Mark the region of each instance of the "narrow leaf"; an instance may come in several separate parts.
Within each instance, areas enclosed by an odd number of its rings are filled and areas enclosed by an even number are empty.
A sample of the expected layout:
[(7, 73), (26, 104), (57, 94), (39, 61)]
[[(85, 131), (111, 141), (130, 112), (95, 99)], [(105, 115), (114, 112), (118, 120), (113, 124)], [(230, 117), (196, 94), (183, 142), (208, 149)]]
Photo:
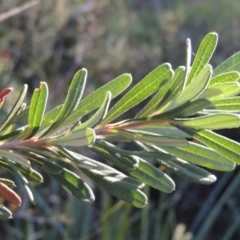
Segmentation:
[(182, 86), (183, 80), (184, 80), (185, 68), (183, 67), (179, 67), (175, 72), (174, 76), (164, 84), (154, 96), (144, 107), (136, 116), (136, 118), (140, 118), (144, 117), (149, 116), (157, 109), (159, 105), (163, 105), (165, 103), (163, 102), (169, 101), (170, 96), (172, 98), (178, 93)]
[(208, 108), (212, 109), (228, 111), (240, 111), (240, 97), (230, 97), (232, 98), (228, 98), (215, 100), (212, 102), (210, 107)]
[(191, 135), (197, 140), (201, 142), (214, 150), (223, 156), (231, 161), (240, 165), (240, 144), (232, 140), (222, 136), (209, 130), (194, 130), (189, 128), (185, 128), (179, 127), (181, 129)]
[(4, 121), (1, 125), (0, 130), (0, 132), (4, 131), (12, 122), (14, 119), (14, 118), (19, 110), (19, 108), (21, 108), (23, 101), (27, 92), (28, 87), (25, 83), (23, 86), (23, 88), (18, 98), (13, 106), (12, 106), (11, 110)]
[(31, 190), (28, 182), (18, 170), (16, 166), (10, 161), (6, 158), (3, 159), (8, 163), (8, 164), (11, 168), (14, 173), (18, 178), (23, 185), (26, 191), (31, 202), (31, 203), (35, 204), (36, 202), (36, 200)]
[(188, 143), (185, 139), (173, 138), (164, 137), (158, 134), (153, 133), (149, 132), (139, 131), (134, 130), (128, 131), (117, 129), (116, 131), (116, 135), (117, 134), (135, 141), (141, 141), (150, 144), (158, 145), (159, 146), (186, 146)]
[[(127, 74), (123, 74), (118, 77), (110, 82), (101, 87), (88, 96), (82, 100), (80, 102), (74, 112), (73, 112), (61, 123), (57, 129), (59, 129), (78, 120), (83, 116), (89, 113), (94, 110), (100, 106), (101, 106), (102, 100), (106, 95), (106, 92), (109, 91), (112, 93), (112, 99), (116, 97), (117, 96), (129, 86), (132, 80), (131, 75)], [(47, 127), (52, 124), (55, 118), (59, 113), (64, 105), (60, 105), (54, 109), (49, 112), (44, 116), (43, 123), (40, 129), (41, 130), (45, 129)]]
[(182, 120), (181, 119), (179, 120), (172, 121), (173, 124), (197, 129), (212, 129), (216, 130), (218, 129), (235, 128), (240, 126), (240, 119), (238, 115), (230, 114), (214, 114), (212, 115), (204, 116), (190, 119)]
[(198, 98), (204, 98), (210, 101), (213, 101), (218, 99), (225, 98), (237, 95), (240, 93), (240, 84), (236, 82), (231, 82), (229, 83), (222, 83), (214, 85), (211, 87), (205, 90)]
[[(129, 158), (123, 158), (117, 153), (112, 149), (110, 150), (106, 148), (106, 144), (105, 143), (102, 147), (102, 143), (98, 142), (97, 142), (92, 146), (92, 150), (113, 163), (121, 169), (129, 173), (137, 168), (139, 161), (136, 157), (131, 159)], [(146, 185), (140, 181), (134, 178), (131, 181), (132, 184), (134, 184), (134, 188), (137, 189), (141, 189)]]
[[(107, 149), (96, 147), (94, 144), (93, 149), (93, 150), (102, 155), (122, 169), (126, 172), (135, 177), (144, 183), (145, 183), (150, 186), (164, 192), (172, 192), (175, 188), (175, 184), (171, 178), (167, 175), (161, 171), (144, 160), (140, 158), (137, 157), (138, 161), (138, 164), (136, 168), (132, 169), (127, 166), (122, 164), (122, 159), (127, 158), (126, 156), (122, 156), (118, 154), (114, 155), (115, 149), (110, 150), (112, 149), (105, 150)], [(161, 152), (161, 157), (166, 157)], [(154, 158), (157, 155), (153, 155)], [(171, 159), (171, 156), (169, 156), (169, 159)], [(110, 155), (110, 151), (112, 151), (111, 153)]]
[(0, 182), (5, 184), (6, 185), (11, 188), (16, 187), (15, 183), (11, 180), (4, 178), (0, 178)]
[(119, 116), (145, 99), (146, 98), (159, 89), (165, 81), (170, 79), (172, 77), (173, 73), (170, 64), (166, 63), (166, 64), (161, 65), (154, 70), (150, 73), (141, 81), (136, 85), (117, 102), (111, 109), (104, 120), (100, 125), (104, 125), (112, 121)]
[(72, 172), (66, 169), (61, 167), (58, 165), (54, 163), (49, 162), (45, 161), (43, 166), (43, 170), (45, 170), (49, 174), (64, 188), (71, 194), (76, 197), (79, 201), (81, 201), (89, 203), (93, 202), (95, 199), (94, 195), (91, 189), (79, 176)]
[(114, 148), (111, 148), (107, 147), (106, 142), (105, 143), (99, 142), (97, 142), (91, 147), (93, 151), (94, 151), (109, 161), (113, 162), (114, 164), (123, 170), (127, 172), (129, 172), (137, 168), (139, 162), (138, 159), (126, 159), (122, 158), (116, 153)]
[(70, 86), (68, 92), (66, 99), (57, 116), (54, 117), (54, 122), (44, 135), (48, 134), (48, 135), (54, 131), (56, 131), (56, 129), (65, 119), (69, 117), (69, 116), (76, 108), (82, 96), (85, 87), (87, 75), (87, 70), (85, 69), (80, 69), (74, 76)]
[[(152, 159), (159, 158), (163, 158), (169, 160), (171, 159), (171, 155), (170, 157), (169, 154), (157, 152), (149, 151), (151, 152), (143, 151), (130, 151), (119, 148), (112, 144), (105, 141), (100, 141), (95, 144), (94, 143), (93, 150), (96, 145), (100, 145), (105, 149), (114, 154), (114, 152), (116, 156), (118, 156), (120, 155), (116, 153), (120, 153), (121, 155), (128, 156), (135, 156), (147, 158)], [(130, 170), (134, 170), (137, 167), (139, 162), (138, 158), (133, 159), (136, 160), (137, 160), (136, 163), (135, 167), (132, 169)]]
[(29, 174), (23, 173), (23, 176), (26, 177), (27, 180), (33, 183), (34, 183), (38, 184), (43, 182), (43, 178), (41, 174), (36, 171), (32, 169), (32, 172)]
[(57, 175), (61, 174), (64, 170), (62, 169), (64, 168), (59, 165), (53, 162), (52, 162), (45, 160), (44, 159), (43, 167), (42, 165), (43, 170), (47, 172), (49, 174), (53, 175)]
[(175, 97), (176, 97), (179, 92), (183, 89), (184, 85), (184, 78), (186, 74), (186, 70), (185, 67), (181, 66), (177, 68), (173, 77), (173, 80), (171, 85), (168, 91), (164, 96), (160, 103), (159, 104), (158, 109), (159, 109), (170, 101)]
[(24, 167), (28, 169), (30, 168), (30, 161), (28, 159), (21, 155), (10, 150), (6, 150), (0, 149), (0, 156), (6, 158), (10, 159), (10, 160), (15, 162), (18, 163)]
[(125, 175), (122, 173), (110, 167), (105, 165), (98, 162), (98, 169), (81, 169), (85, 174), (91, 178), (94, 182), (114, 196), (134, 206), (139, 208), (143, 208), (147, 203), (147, 198), (143, 192), (141, 192), (138, 186), (133, 179), (129, 180), (130, 178)]
[(8, 219), (12, 218), (12, 212), (8, 209), (2, 204), (0, 202), (0, 217), (4, 219)]
[(239, 72), (240, 70), (240, 52), (237, 52), (219, 65), (219, 66), (214, 69), (213, 73), (213, 77), (217, 76), (224, 73), (232, 71), (236, 71)]
[(170, 147), (162, 147), (162, 149), (175, 156), (190, 162), (207, 168), (216, 170), (221, 171), (231, 171), (235, 168), (235, 164), (230, 161), (213, 150), (204, 146), (195, 143), (189, 142), (189, 145), (186, 147), (168, 148)]
[[(22, 175), (29, 181), (34, 183), (38, 183), (38, 184), (43, 182), (43, 178), (40, 173), (37, 172), (31, 168), (28, 168), (28, 169), (19, 164), (15, 163), (13, 163)], [(10, 171), (13, 171), (11, 167), (9, 166), (7, 162), (1, 159), (0, 160), (0, 167), (4, 168)]]
[(23, 132), (24, 129), (22, 128), (18, 128), (20, 129), (13, 130), (13, 127), (9, 133), (5, 132), (0, 136), (0, 141), (6, 140), (11, 141), (16, 138), (20, 136), (19, 135)]
[(32, 128), (34, 124), (34, 121), (35, 111), (39, 101), (40, 89), (36, 88), (38, 89), (35, 89), (31, 100), (29, 113), (28, 118), (28, 123), (30, 126)]
[(168, 170), (184, 179), (200, 184), (210, 184), (216, 181), (216, 177), (212, 174), (205, 170), (195, 165), (181, 159), (177, 158), (173, 159), (175, 160), (164, 161), (160, 159), (157, 159), (158, 162)]
[(77, 167), (79, 168), (83, 168), (92, 169), (97, 168), (97, 165), (92, 162), (92, 159), (89, 158), (82, 155), (76, 153), (65, 148), (58, 146), (58, 150), (60, 153), (61, 154), (68, 159), (70, 159), (72, 161), (72, 165)]
[(218, 40), (218, 36), (217, 33), (213, 32), (208, 34), (207, 34), (203, 40), (202, 41), (199, 47), (197, 52), (188, 77), (188, 84), (200, 73), (206, 64), (208, 64), (209, 60), (210, 60), (217, 45)]
[[(189, 135), (177, 128), (176, 127), (169, 124), (163, 124), (161, 123), (157, 124), (157, 123), (153, 121), (153, 123), (146, 126), (138, 126), (135, 128), (133, 129), (138, 129), (143, 131), (155, 133), (155, 134), (159, 134), (166, 137), (175, 138), (186, 138), (190, 137)], [(151, 122), (150, 120), (149, 122)]]
[(62, 108), (55, 121), (57, 122), (63, 118), (65, 118), (74, 110), (75, 110), (80, 100), (84, 90), (87, 76), (87, 70), (85, 69), (81, 69), (74, 75), (73, 79), (69, 88), (67, 96)]
[(71, 132), (68, 132), (64, 134), (59, 136), (55, 136), (48, 139), (48, 142), (55, 145), (68, 146), (85, 146), (90, 144), (94, 142), (95, 140), (95, 131), (90, 128), (86, 128), (88, 129), (79, 130)]
[(111, 99), (111, 92), (108, 91), (104, 99), (102, 104), (96, 113), (90, 118), (85, 122), (83, 123), (79, 126), (75, 128), (74, 127), (74, 131), (81, 129), (91, 128), (98, 124), (100, 121), (104, 119), (107, 113)]
[(169, 193), (175, 190), (175, 184), (171, 178), (166, 174), (161, 171), (157, 168), (150, 164), (144, 160), (140, 158), (139, 159), (139, 163), (137, 168), (129, 173), (130, 174), (140, 180), (144, 183), (154, 188), (164, 192)]
[(230, 71), (232, 72), (226, 72), (216, 76), (212, 78), (209, 84), (210, 87), (216, 84), (220, 83), (231, 82), (235, 82), (239, 80), (240, 76), (239, 72), (235, 71)]
[(41, 81), (39, 89), (35, 89), (34, 93), (32, 97), (29, 109), (28, 122), (29, 125), (31, 130), (30, 129), (31, 133), (29, 137), (34, 135), (38, 130), (42, 122), (43, 116), (45, 111), (48, 95), (48, 88), (46, 83)]
[[(115, 150), (115, 149), (109, 150), (111, 149), (107, 149), (101, 148), (95, 144), (93, 147), (93, 150), (102, 155), (122, 169), (126, 172), (135, 177), (144, 183), (152, 187), (164, 192), (171, 192), (175, 189), (175, 185), (172, 179), (167, 175), (144, 160), (135, 156), (135, 159), (138, 159), (138, 163), (136, 167), (132, 168), (127, 164), (126, 160), (130, 160), (132, 156), (123, 156), (116, 154), (114, 154)], [(112, 153), (108, 152), (110, 150)]]
[(149, 121), (152, 120), (171, 119), (181, 117), (187, 117), (192, 115), (206, 108), (211, 105), (211, 102), (209, 100), (201, 98), (202, 99), (196, 99), (192, 101), (189, 101), (178, 107), (165, 112), (159, 114), (152, 117), (148, 118)]
[(187, 85), (185, 89), (178, 95), (175, 98), (169, 102), (161, 109), (159, 113), (165, 112), (170, 110), (173, 109), (174, 109), (195, 98), (207, 87), (210, 77), (212, 70), (211, 66), (209, 65), (205, 65), (201, 72), (197, 75), (191, 83)]

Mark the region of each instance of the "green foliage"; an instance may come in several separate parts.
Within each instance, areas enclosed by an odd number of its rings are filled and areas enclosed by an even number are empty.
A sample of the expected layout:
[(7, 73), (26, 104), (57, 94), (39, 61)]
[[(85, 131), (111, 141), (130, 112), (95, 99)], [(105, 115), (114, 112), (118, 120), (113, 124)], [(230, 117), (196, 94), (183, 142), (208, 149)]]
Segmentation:
[[(235, 128), (240, 126), (238, 99), (236, 95), (240, 93), (238, 81), (240, 69), (228, 64), (228, 60), (213, 70), (209, 62), (217, 43), (218, 37), (216, 33), (209, 33), (202, 41), (191, 67), (190, 40), (187, 40), (187, 56), (186, 67), (181, 66), (174, 71), (169, 63), (162, 64), (150, 73), (141, 81), (123, 96), (108, 112), (110, 101), (124, 91), (131, 82), (131, 77), (128, 73), (122, 75), (97, 90), (82, 100), (82, 96), (87, 78), (87, 69), (81, 69), (74, 76), (64, 103), (45, 114), (45, 110), (48, 94), (47, 83), (41, 82), (39, 89), (35, 89), (29, 108), (23, 101), (28, 87), (24, 87), (12, 109), (1, 125), (0, 132), (0, 166), (13, 172), (24, 186), (32, 203), (36, 201), (28, 182), (41, 182), (42, 178), (39, 173), (32, 169), (31, 163), (35, 162), (47, 173), (80, 201), (87, 202), (92, 202), (95, 198), (91, 188), (70, 167), (84, 173), (103, 189), (118, 198), (136, 207), (143, 208), (147, 203), (147, 197), (142, 190), (145, 184), (161, 191), (169, 193), (175, 190), (175, 184), (168, 172), (176, 174), (188, 180), (202, 184), (212, 184), (217, 178), (202, 167), (222, 171), (231, 171), (239, 163), (240, 151), (240, 144), (211, 131), (216, 129)], [(118, 122), (112, 122), (117, 118), (147, 98), (153, 96), (135, 117)], [(72, 147), (89, 148), (107, 161), (101, 162), (78, 154), (76, 148), (73, 152)], [(138, 151), (131, 151), (122, 149), (117, 146), (118, 142), (131, 142), (136, 145)], [(2, 217), (9, 218), (13, 215), (2, 205), (0, 211)], [(18, 119), (28, 115), (28, 122), (26, 126), (18, 127)], [(4, 197), (14, 204), (10, 189), (5, 188)], [(1, 104), (6, 96), (12, 89), (8, 88), (1, 92)], [(0, 179), (1, 184), (14, 186), (13, 181)], [(61, 166), (61, 162), (69, 163), (69, 169)], [(82, 123), (81, 120), (84, 116), (89, 118)], [(115, 166), (109, 166), (107, 162), (112, 162)], [(0, 195), (4, 191), (0, 189)], [(191, 140), (196, 138), (197, 142)]]

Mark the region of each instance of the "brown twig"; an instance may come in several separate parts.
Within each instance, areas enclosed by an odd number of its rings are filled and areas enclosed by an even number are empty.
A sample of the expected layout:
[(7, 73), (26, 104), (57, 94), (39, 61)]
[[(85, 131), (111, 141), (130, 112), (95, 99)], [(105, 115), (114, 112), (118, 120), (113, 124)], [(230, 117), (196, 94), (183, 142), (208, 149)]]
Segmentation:
[(0, 22), (2, 22), (9, 18), (18, 14), (38, 4), (39, 2), (39, 0), (35, 0), (31, 1), (22, 5), (23, 6), (16, 7), (6, 12), (0, 14)]

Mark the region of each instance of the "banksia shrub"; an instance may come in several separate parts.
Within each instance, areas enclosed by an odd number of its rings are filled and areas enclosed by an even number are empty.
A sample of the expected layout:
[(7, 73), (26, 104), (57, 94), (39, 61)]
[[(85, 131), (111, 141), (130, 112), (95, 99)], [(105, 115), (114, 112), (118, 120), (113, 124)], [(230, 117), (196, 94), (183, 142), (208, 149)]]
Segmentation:
[[(27, 91), (27, 85), (23, 86), (21, 93), (10, 111), (0, 125), (0, 166), (14, 173), (19, 179), (25, 188), (31, 201), (35, 202), (34, 196), (31, 191), (30, 183), (41, 183), (43, 179), (39, 172), (31, 168), (31, 163), (35, 162), (48, 174), (79, 200), (88, 203), (93, 202), (95, 198), (91, 188), (74, 172), (62, 166), (62, 162), (67, 163), (85, 174), (95, 183), (114, 196), (136, 207), (143, 208), (147, 203), (147, 197), (142, 191), (145, 184), (164, 192), (169, 193), (176, 189), (175, 184), (169, 173), (174, 174), (193, 182), (201, 184), (210, 184), (217, 180), (215, 176), (206, 170), (231, 171), (240, 163), (240, 144), (220, 135), (212, 130), (240, 127), (240, 97), (236, 96), (240, 93), (239, 77), (240, 63), (240, 53), (237, 53), (213, 69), (209, 62), (217, 45), (218, 37), (217, 33), (210, 33), (202, 41), (192, 64), (191, 62), (191, 42), (187, 39), (187, 50), (185, 66), (180, 66), (174, 71), (169, 63), (164, 63), (151, 72), (127, 92), (110, 108), (110, 101), (128, 88), (132, 80), (131, 75), (123, 74), (98, 89), (83, 99), (82, 98), (87, 78), (87, 69), (81, 69), (74, 76), (63, 104), (45, 113), (48, 96), (48, 88), (47, 83), (41, 82), (39, 88), (34, 91), (29, 107), (23, 102)], [(21, 199), (12, 189), (16, 184), (10, 179), (0, 178), (0, 195), (8, 201), (16, 205), (21, 205)], [(147, 98), (147, 102), (133, 118), (120, 121), (115, 120), (141, 102)], [(78, 153), (79, 148), (89, 148), (107, 161), (101, 162)], [(119, 147), (119, 142), (130, 142), (136, 145), (134, 152)], [(13, 214), (2, 204), (0, 210), (0, 217), (10, 218)], [(11, 92), (12, 88), (5, 88), (0, 94), (0, 106)], [(18, 126), (21, 119), (27, 119), (26, 125)]]

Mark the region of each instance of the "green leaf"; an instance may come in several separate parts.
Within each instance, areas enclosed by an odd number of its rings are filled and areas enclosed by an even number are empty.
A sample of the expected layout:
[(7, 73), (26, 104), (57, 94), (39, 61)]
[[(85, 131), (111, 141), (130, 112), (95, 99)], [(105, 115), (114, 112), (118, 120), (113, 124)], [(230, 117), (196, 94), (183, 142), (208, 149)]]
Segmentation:
[(30, 128), (27, 124), (26, 126), (19, 128), (14, 131), (10, 134), (9, 133), (9, 138), (7, 140), (9, 141), (18, 140), (22, 139), (20, 140), (27, 138), (29, 136)]
[(6, 185), (11, 188), (16, 187), (15, 183), (11, 180), (4, 178), (0, 178), (0, 182), (5, 184)]
[(67, 146), (86, 146), (94, 142), (95, 140), (95, 132), (91, 128), (87, 128), (87, 129), (80, 130), (68, 132), (59, 136), (55, 136), (48, 139), (48, 143), (50, 143), (54, 145)]
[(186, 132), (191, 135), (197, 140), (201, 142), (207, 146), (211, 148), (229, 160), (240, 165), (240, 144), (232, 140), (222, 136), (209, 130), (195, 130), (188, 128), (186, 128), (178, 127), (182, 130)]
[(0, 202), (0, 217), (4, 219), (8, 219), (12, 218), (12, 212), (2, 204)]
[[(102, 100), (106, 95), (106, 92), (109, 91), (112, 93), (112, 99), (116, 97), (117, 96), (129, 86), (132, 80), (131, 75), (127, 74), (123, 74), (118, 77), (110, 82), (101, 87), (88, 96), (82, 100), (80, 102), (74, 112), (73, 112), (61, 123), (57, 129), (59, 129), (70, 124), (75, 121), (81, 119), (79, 118), (89, 113), (94, 110), (100, 106), (101, 106)], [(47, 113), (44, 117), (42, 126), (41, 126), (40, 130), (42, 130), (51, 125), (55, 118), (59, 113), (62, 108), (62, 105), (61, 105)]]
[(139, 159), (139, 163), (137, 168), (129, 173), (130, 174), (140, 180), (144, 183), (154, 188), (164, 192), (169, 193), (175, 190), (175, 184), (173, 180), (166, 174), (161, 171), (157, 168), (150, 164), (144, 160), (140, 158)]
[(57, 122), (63, 118), (67, 118), (70, 113), (75, 110), (82, 96), (85, 86), (87, 75), (87, 71), (86, 69), (82, 69), (75, 73), (75, 74), (72, 81), (68, 91), (68, 93), (65, 101), (60, 112), (57, 117), (55, 121)]
[(195, 143), (189, 142), (189, 145), (185, 147), (169, 148), (171, 147), (162, 147), (162, 149), (175, 156), (190, 162), (207, 168), (216, 170), (221, 171), (231, 171), (235, 168), (235, 164), (211, 149), (201, 145)]
[(164, 137), (158, 134), (153, 133), (149, 132), (146, 132), (138, 130), (125, 131), (125, 130), (116, 129), (116, 131), (115, 133), (124, 137), (131, 139), (135, 141), (139, 141), (144, 142), (149, 144), (153, 144), (159, 146), (185, 146), (188, 144), (187, 140), (183, 139), (175, 138)]
[[(92, 148), (94, 149), (97, 144), (98, 147), (98, 145), (102, 146), (103, 150), (104, 151), (108, 150), (110, 152), (114, 155), (118, 156), (119, 158), (119, 154), (126, 156), (135, 156), (147, 158), (151, 159), (160, 158), (164, 158), (165, 160), (169, 160), (171, 159), (171, 155), (170, 157), (169, 154), (157, 152), (150, 151), (152, 152), (140, 151), (130, 151), (119, 148), (112, 144), (105, 141), (98, 141), (100, 142), (96, 142)], [(137, 167), (139, 162), (138, 158), (135, 158), (131, 159), (137, 161), (135, 162), (131, 162), (135, 164), (133, 168), (128, 170), (133, 170)], [(106, 158), (108, 158), (106, 154)], [(124, 167), (123, 169), (125, 170)]]
[(219, 99), (212, 101), (211, 106), (208, 108), (212, 109), (228, 111), (240, 111), (240, 97), (230, 97), (232, 98)]
[(19, 111), (19, 110), (21, 107), (24, 99), (27, 92), (28, 87), (25, 83), (23, 86), (23, 88), (17, 100), (11, 109), (11, 110), (4, 121), (1, 125), (0, 130), (0, 132), (4, 131), (14, 120), (15, 117)]
[(28, 123), (30, 127), (30, 135), (27, 137), (30, 137), (34, 135), (38, 130), (40, 126), (41, 125), (45, 110), (48, 96), (48, 88), (46, 83), (41, 81), (39, 89), (35, 89), (35, 90), (32, 97), (30, 105), (28, 119)]
[(168, 102), (170, 97), (172, 98), (178, 93), (182, 86), (181, 86), (183, 82), (184, 79), (185, 69), (184, 67), (179, 67), (176, 71), (173, 77), (164, 84), (154, 96), (144, 107), (136, 116), (135, 118), (140, 118), (148, 116), (154, 113), (154, 112), (158, 107), (159, 105), (163, 105), (167, 100)]
[(219, 66), (214, 69), (213, 73), (213, 77), (217, 76), (224, 73), (232, 71), (236, 71), (239, 72), (240, 70), (240, 52), (237, 52), (219, 65)]
[(158, 105), (166, 93), (167, 87), (168, 84), (164, 84), (160, 89), (152, 98), (140, 111), (135, 117), (136, 118), (140, 118), (148, 116), (152, 114), (156, 109)]
[[(34, 183), (38, 183), (38, 184), (43, 182), (43, 178), (40, 173), (37, 172), (31, 168), (26, 169), (26, 168), (19, 164), (15, 163), (13, 163), (21, 174), (29, 181)], [(13, 171), (11, 167), (9, 166), (7, 162), (1, 159), (0, 160), (0, 167), (4, 168), (10, 171)]]
[[(13, 137), (17, 137), (23, 130), (23, 128), (18, 129), (14, 130), (13, 125), (10, 125), (4, 132), (0, 137), (0, 141), (5, 140), (11, 141), (11, 140), (15, 138)], [(9, 130), (11, 131), (8, 131)]]
[(30, 166), (30, 161), (25, 157), (21, 155), (18, 153), (12, 152), (14, 151), (8, 150), (0, 149), (0, 156), (6, 158), (10, 159), (11, 161), (15, 162), (28, 169), (32, 166)]
[(160, 159), (156, 159), (158, 162), (168, 170), (177, 175), (189, 181), (191, 181), (200, 184), (210, 184), (216, 181), (216, 177), (212, 174), (205, 170), (199, 167), (184, 160), (177, 158), (173, 160), (164, 161)]
[[(175, 185), (172, 179), (167, 175), (144, 160), (136, 156), (137, 155), (127, 156), (128, 155), (122, 156), (116, 153), (115, 148), (110, 148), (111, 145), (107, 144), (95, 143), (93, 147), (93, 150), (100, 154), (105, 158), (111, 161), (126, 172), (140, 180), (148, 185), (161, 191), (167, 192), (171, 192), (175, 189)], [(137, 159), (138, 161), (137, 165), (134, 166), (134, 168), (127, 164), (127, 161), (129, 161), (132, 159)], [(160, 156), (156, 152), (155, 156), (154, 154), (153, 157), (156, 157), (156, 153), (158, 157)], [(149, 157), (149, 153), (148, 156), (146, 157)], [(163, 155), (162, 153), (161, 156)]]
[(206, 99), (196, 99), (192, 101), (189, 101), (178, 107), (165, 112), (159, 114), (152, 117), (148, 118), (149, 121), (154, 120), (152, 121), (159, 120), (170, 119), (182, 117), (187, 117), (192, 115), (210, 106), (211, 102)]
[(47, 161), (49, 160), (44, 160), (44, 162), (42, 166), (43, 170), (47, 172), (48, 174), (55, 175), (61, 174), (64, 170), (63, 167), (62, 167), (59, 165), (53, 162)]
[(189, 135), (177, 128), (176, 127), (169, 124), (162, 124), (161, 121), (158, 125), (157, 123), (153, 121), (152, 125), (150, 120), (149, 122), (150, 124), (143, 126), (138, 126), (135, 128), (133, 129), (138, 129), (143, 131), (150, 132), (157, 134), (159, 134), (166, 137), (173, 138), (186, 138), (190, 137)]
[(194, 80), (197, 75), (201, 72), (204, 67), (210, 60), (217, 45), (218, 40), (218, 36), (217, 33), (213, 32), (208, 34), (207, 34), (202, 41), (199, 47), (197, 52), (188, 77), (188, 84), (193, 80)]
[(57, 116), (55, 116), (53, 120), (52, 118), (53, 123), (49, 129), (44, 133), (44, 135), (48, 135), (55, 131), (60, 124), (61, 123), (66, 119), (68, 118), (71, 113), (75, 110), (82, 96), (85, 86), (87, 75), (87, 70), (83, 68), (76, 73), (75, 74), (72, 81), (70, 86), (68, 92), (66, 99)]
[(49, 162), (45, 161), (43, 165), (43, 170), (45, 171), (54, 179), (65, 189), (71, 194), (76, 197), (79, 201), (84, 201), (82, 202), (90, 203), (94, 201), (95, 199), (94, 195), (91, 189), (79, 176), (72, 172), (66, 169), (61, 167), (57, 164), (49, 161)]
[(11, 168), (14, 173), (18, 178), (24, 187), (26, 191), (31, 202), (31, 203), (35, 204), (36, 202), (36, 200), (31, 190), (28, 182), (24, 176), (20, 173), (15, 165), (16, 164), (14, 164), (6, 158), (3, 159), (8, 163), (8, 164)]
[(74, 127), (74, 131), (81, 129), (91, 128), (98, 124), (100, 121), (104, 119), (106, 115), (110, 104), (111, 98), (111, 92), (108, 91), (104, 99), (103, 100), (102, 104), (96, 113), (90, 118), (85, 122), (83, 123), (79, 126), (75, 128)]
[(11, 124), (7, 126), (6, 129), (2, 132), (1, 137), (4, 135), (12, 133), (14, 130), (14, 126), (15, 125)]
[(57, 147), (60, 154), (64, 157), (72, 161), (72, 165), (78, 168), (85, 168), (90, 169), (88, 168), (94, 169), (92, 168), (97, 168), (97, 165), (92, 162), (92, 159), (89, 158), (82, 155), (76, 153), (65, 148), (59, 146)]
[(205, 99), (196, 99), (194, 100), (186, 103), (186, 105), (182, 105), (182, 112), (180, 108), (175, 109), (178, 114), (177, 116), (175, 113), (174, 117), (188, 117), (192, 115), (197, 114), (198, 112), (203, 110), (209, 106), (210, 106), (211, 102), (209, 100)]
[(218, 129), (235, 128), (240, 126), (240, 119), (238, 115), (230, 114), (215, 114), (211, 115), (205, 116), (183, 120), (182, 119), (178, 120), (172, 121), (172, 124), (177, 125), (193, 128), (198, 129), (212, 129), (216, 130)]
[(240, 84), (236, 82), (230, 82), (226, 83), (221, 83), (214, 85), (211, 87), (205, 90), (198, 98), (204, 98), (210, 101), (212, 101), (223, 98), (230, 97), (236, 95), (238, 95), (240, 92)]
[(80, 169), (88, 176), (98, 185), (107, 191), (114, 196), (134, 206), (139, 208), (143, 208), (147, 203), (147, 198), (144, 193), (140, 191), (138, 181), (137, 181), (110, 167), (105, 165), (98, 162), (98, 169)]
[(23, 176), (26, 177), (27, 180), (33, 183), (34, 183), (38, 184), (43, 182), (43, 178), (41, 174), (36, 171), (32, 169), (32, 172), (29, 174), (24, 174), (23, 172)]
[(186, 70), (185, 67), (181, 66), (177, 68), (173, 77), (172, 83), (170, 87), (169, 88), (168, 92), (165, 94), (163, 98), (159, 104), (158, 109), (159, 109), (170, 101), (183, 89), (184, 85), (184, 78), (186, 74)]
[(205, 65), (203, 69), (201, 71), (191, 83), (187, 85), (185, 89), (178, 95), (172, 100), (165, 105), (159, 112), (160, 113), (162, 113), (176, 108), (191, 100), (195, 98), (202, 93), (207, 86), (211, 75), (212, 69), (210, 65)]
[(173, 73), (170, 64), (166, 63), (166, 64), (161, 65), (154, 70), (150, 73), (127, 93), (111, 108), (106, 117), (100, 125), (104, 125), (112, 121), (119, 116), (145, 99), (146, 98), (159, 89), (165, 81), (170, 79), (172, 77)]
[[(117, 153), (116, 155), (115, 148), (113, 148), (113, 147), (109, 149), (110, 144), (106, 142), (95, 142), (93, 146), (91, 147), (93, 151), (94, 151), (109, 161), (113, 162), (114, 164), (123, 170), (127, 172), (129, 172), (137, 168), (139, 162), (137, 158), (127, 159), (121, 158)], [(141, 185), (142, 184), (138, 185), (141, 186)]]
[(211, 79), (209, 85), (210, 87), (216, 84), (221, 83), (230, 82), (234, 82), (238, 81), (240, 77), (240, 73), (236, 71), (233, 71), (229, 72), (225, 72), (216, 76)]

